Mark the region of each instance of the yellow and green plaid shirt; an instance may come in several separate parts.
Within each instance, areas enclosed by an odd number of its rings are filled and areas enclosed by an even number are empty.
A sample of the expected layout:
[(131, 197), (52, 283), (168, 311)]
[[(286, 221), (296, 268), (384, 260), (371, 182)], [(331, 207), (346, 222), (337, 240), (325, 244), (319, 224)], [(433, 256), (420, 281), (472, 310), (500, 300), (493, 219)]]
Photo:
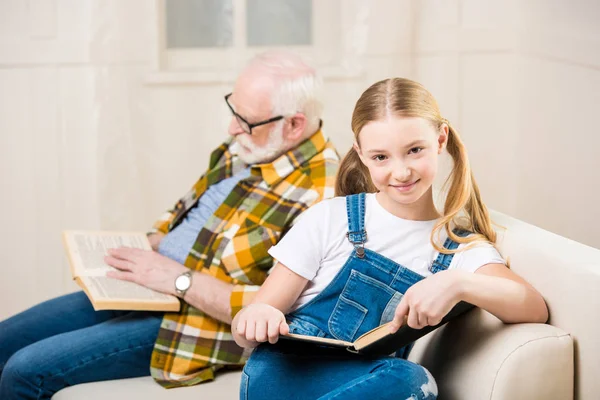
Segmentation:
[[(185, 262), (190, 269), (204, 272), (234, 285), (231, 300), (232, 317), (251, 301), (273, 264), (273, 260), (267, 252), (290, 227), (296, 217), (306, 209), (320, 200), (334, 196), (334, 182), (340, 158), (331, 142), (319, 131), (310, 138), (272, 162), (252, 166), (250, 177), (240, 181), (202, 228)], [(166, 387), (189, 386), (214, 378), (214, 372), (226, 366), (240, 366), (246, 361), (248, 353), (235, 344), (228, 324), (221, 322), (184, 302), (179, 313), (165, 313), (154, 349), (151, 361), (151, 373), (156, 381)], [(246, 167), (236, 155), (236, 143), (229, 140), (212, 153), (208, 170), (182, 199), (154, 225), (154, 231), (167, 233), (178, 225), (206, 190), (210, 186), (232, 176)]]

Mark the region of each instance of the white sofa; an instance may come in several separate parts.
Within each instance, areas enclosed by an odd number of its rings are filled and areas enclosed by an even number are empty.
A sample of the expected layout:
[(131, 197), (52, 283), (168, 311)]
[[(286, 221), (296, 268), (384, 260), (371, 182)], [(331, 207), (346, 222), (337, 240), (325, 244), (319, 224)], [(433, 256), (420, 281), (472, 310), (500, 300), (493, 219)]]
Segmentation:
[[(505, 325), (491, 315), (480, 310), (474, 311), (419, 340), (409, 358), (426, 366), (437, 379), (440, 400), (572, 400), (595, 400), (600, 398), (600, 321), (600, 250), (589, 247), (501, 214), (493, 212), (492, 219), (507, 230), (499, 229), (498, 246), (504, 256), (508, 258), (512, 268), (535, 286), (546, 298), (550, 311), (550, 324), (527, 324)], [(54, 395), (53, 400), (94, 399), (167, 399), (171, 400), (238, 399), (239, 371), (220, 374), (215, 381), (190, 388), (166, 390), (154, 383), (150, 377), (84, 384), (67, 388)]]

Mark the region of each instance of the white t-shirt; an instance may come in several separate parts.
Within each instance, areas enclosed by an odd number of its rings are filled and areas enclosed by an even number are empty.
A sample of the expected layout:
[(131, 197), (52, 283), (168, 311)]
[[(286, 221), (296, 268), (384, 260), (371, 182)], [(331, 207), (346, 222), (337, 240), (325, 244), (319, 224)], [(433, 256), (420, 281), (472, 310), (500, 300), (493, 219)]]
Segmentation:
[[(320, 202), (302, 213), (291, 230), (282, 238), (278, 244), (270, 248), (269, 254), (292, 271), (310, 281), (292, 308), (293, 310), (306, 303), (326, 288), (343, 266), (352, 252), (354, 248), (346, 237), (348, 227), (345, 197), (337, 197)], [(368, 238), (364, 247), (380, 254), (425, 277), (432, 274), (428, 269), (438, 254), (431, 243), (430, 236), (436, 220), (426, 221), (405, 220), (390, 213), (381, 206), (377, 200), (375, 194), (366, 194), (365, 227)], [(458, 268), (473, 272), (482, 266), (491, 263), (505, 263), (498, 251), (490, 243), (482, 243), (472, 248), (455, 254), (449, 268)], [(440, 238), (442, 246), (448, 236), (442, 228)]]

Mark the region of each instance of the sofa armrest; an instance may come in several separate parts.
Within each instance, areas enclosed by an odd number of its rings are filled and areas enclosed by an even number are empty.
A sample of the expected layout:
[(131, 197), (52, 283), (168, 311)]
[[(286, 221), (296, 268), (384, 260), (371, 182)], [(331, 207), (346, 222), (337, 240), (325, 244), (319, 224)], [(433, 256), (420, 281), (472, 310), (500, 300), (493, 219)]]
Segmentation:
[(505, 324), (490, 314), (477, 308), (471, 312), (417, 341), (410, 355), (409, 359), (426, 367), (437, 380), (440, 400), (530, 400), (535, 399), (558, 400), (572, 400), (574, 389), (574, 360), (573, 341), (570, 335), (552, 325), (538, 324)]

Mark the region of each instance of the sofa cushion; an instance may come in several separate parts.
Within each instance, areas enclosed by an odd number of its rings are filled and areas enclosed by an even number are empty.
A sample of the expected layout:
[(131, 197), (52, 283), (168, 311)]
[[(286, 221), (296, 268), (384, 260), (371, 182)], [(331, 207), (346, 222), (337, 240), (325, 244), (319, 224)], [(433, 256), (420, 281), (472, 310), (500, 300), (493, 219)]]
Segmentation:
[(228, 371), (219, 373), (214, 381), (204, 383), (196, 386), (171, 389), (165, 389), (159, 385), (150, 377), (146, 377), (98, 382), (82, 384), (66, 388), (53, 395), (52, 400), (129, 400), (133, 399), (156, 400), (230, 400), (239, 398), (239, 384), (241, 375), (241, 371)]
[[(442, 399), (447, 400), (528, 400), (538, 398), (548, 400), (569, 400), (573, 398), (573, 343), (570, 336), (556, 327), (542, 324), (504, 324), (488, 313), (477, 309), (417, 341), (408, 359), (426, 366), (436, 378)], [(239, 395), (240, 373), (236, 371), (217, 374), (216, 380), (192, 387), (165, 390), (149, 377), (83, 384), (64, 389), (54, 396), (53, 400), (73, 400), (77, 399), (96, 400), (104, 399), (119, 400), (132, 399), (159, 400), (236, 399)]]

